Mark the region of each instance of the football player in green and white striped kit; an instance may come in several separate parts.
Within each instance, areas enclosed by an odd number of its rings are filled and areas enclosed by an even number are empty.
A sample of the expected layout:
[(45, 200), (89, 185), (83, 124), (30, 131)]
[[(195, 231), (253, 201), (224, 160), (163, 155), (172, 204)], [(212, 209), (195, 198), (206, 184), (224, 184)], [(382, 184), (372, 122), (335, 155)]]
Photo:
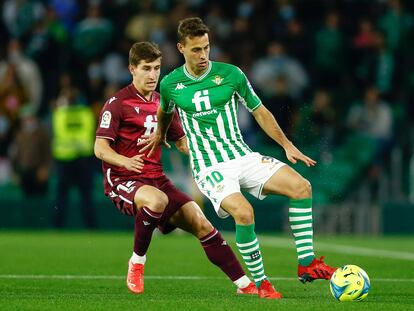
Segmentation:
[(237, 111), (239, 102), (246, 106), (266, 134), (284, 148), (288, 160), (293, 163), (301, 160), (308, 166), (314, 166), (316, 162), (303, 154), (288, 140), (275, 119), (258, 97), (243, 72), (235, 65), (209, 61), (209, 29), (200, 18), (188, 18), (181, 21), (178, 28), (178, 48), (185, 58), (185, 64), (168, 74), (160, 83), (161, 102), (158, 112), (158, 128), (156, 134), (148, 140), (148, 145), (141, 150), (150, 149), (149, 156), (159, 144), (167, 145), (165, 138), (175, 107), (178, 111), (187, 137), (190, 154), (193, 176), (199, 188), (211, 201), (218, 215), (224, 219), (230, 214), (236, 222), (236, 242), (241, 255), (255, 282), (261, 298), (277, 299), (282, 297), (267, 279), (259, 243), (254, 230), (254, 212), (252, 206), (240, 191), (242, 189), (261, 199), (270, 194), (284, 195), (290, 198), (289, 211), (289, 220), (295, 240), (298, 258), (298, 276), (300, 281), (304, 282), (316, 279), (329, 279), (335, 269), (328, 266), (320, 259), (316, 259), (313, 250), (312, 205), (312, 192), (310, 183), (293, 169), (279, 160), (253, 152), (243, 140), (237, 121)]

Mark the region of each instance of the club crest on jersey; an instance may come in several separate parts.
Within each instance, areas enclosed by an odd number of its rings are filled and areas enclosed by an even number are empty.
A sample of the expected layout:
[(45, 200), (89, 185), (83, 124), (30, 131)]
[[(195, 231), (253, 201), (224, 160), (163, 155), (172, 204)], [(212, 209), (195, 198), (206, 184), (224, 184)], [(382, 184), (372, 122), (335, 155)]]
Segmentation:
[(223, 191), (225, 187), (224, 185), (220, 184), (216, 186), (216, 192), (220, 193), (223, 192)]
[(111, 120), (111, 112), (109, 111), (105, 111), (102, 115), (100, 126), (102, 128), (109, 128)]
[(217, 75), (218, 76), (213, 77), (215, 78), (211, 80), (213, 82), (218, 85), (220, 85), (224, 79), (224, 78), (221, 77)]

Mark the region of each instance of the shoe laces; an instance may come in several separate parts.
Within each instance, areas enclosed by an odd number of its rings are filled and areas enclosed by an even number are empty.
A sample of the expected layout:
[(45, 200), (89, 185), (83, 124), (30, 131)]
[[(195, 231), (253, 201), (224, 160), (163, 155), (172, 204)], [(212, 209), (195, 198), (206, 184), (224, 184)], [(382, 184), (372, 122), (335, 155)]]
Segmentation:
[(130, 268), (131, 269), (129, 269), (131, 273), (138, 273), (136, 272), (142, 273), (144, 266), (141, 264), (135, 264), (131, 263)]

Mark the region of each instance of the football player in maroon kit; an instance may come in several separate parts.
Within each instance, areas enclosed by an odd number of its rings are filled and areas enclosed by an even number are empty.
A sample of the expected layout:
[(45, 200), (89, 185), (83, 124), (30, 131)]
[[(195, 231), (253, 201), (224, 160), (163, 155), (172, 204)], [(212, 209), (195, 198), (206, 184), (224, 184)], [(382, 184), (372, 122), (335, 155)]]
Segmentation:
[[(161, 63), (161, 53), (157, 45), (149, 42), (140, 42), (132, 45), (129, 54), (129, 69), (133, 78), (132, 83), (119, 91), (107, 101), (102, 109), (95, 142), (95, 155), (102, 160), (105, 193), (122, 213), (135, 217), (135, 233), (133, 254), (129, 261), (127, 284), (130, 291), (137, 294), (144, 293), (144, 266), (153, 231), (157, 226), (162, 233), (168, 233), (178, 227), (192, 234), (198, 238), (209, 260), (220, 268), (236, 285), (238, 294), (257, 294), (257, 289), (246, 275), (233, 252), (221, 235), (206, 218), (200, 208), (189, 196), (177, 189), (165, 175), (161, 162), (161, 146), (150, 159), (144, 154), (140, 154), (137, 143), (145, 139), (156, 130), (157, 124), (156, 116), (161, 96), (155, 90), (159, 79)], [(167, 138), (174, 142), (179, 150), (188, 154), (187, 141), (176, 112)]]

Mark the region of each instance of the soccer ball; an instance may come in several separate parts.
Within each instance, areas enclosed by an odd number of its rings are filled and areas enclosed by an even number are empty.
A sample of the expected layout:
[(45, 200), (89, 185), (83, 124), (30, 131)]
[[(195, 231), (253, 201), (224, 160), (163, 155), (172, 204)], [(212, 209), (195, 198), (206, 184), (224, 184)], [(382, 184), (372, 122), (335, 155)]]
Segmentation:
[(332, 294), (337, 300), (342, 301), (360, 301), (366, 298), (368, 294), (370, 287), (370, 280), (366, 272), (361, 268), (355, 265), (345, 265), (345, 266), (338, 268), (333, 274), (330, 280), (330, 289)]

